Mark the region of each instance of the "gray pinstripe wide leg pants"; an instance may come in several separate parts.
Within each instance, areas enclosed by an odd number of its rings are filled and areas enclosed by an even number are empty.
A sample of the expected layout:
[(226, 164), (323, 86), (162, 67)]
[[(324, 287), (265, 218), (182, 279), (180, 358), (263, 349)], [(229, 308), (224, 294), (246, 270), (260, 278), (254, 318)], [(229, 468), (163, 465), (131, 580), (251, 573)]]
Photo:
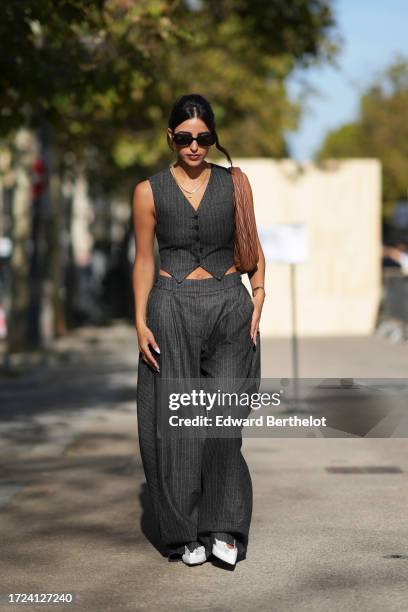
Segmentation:
[(155, 356), (161, 370), (157, 372), (139, 356), (137, 390), (137, 407), (139, 442), (146, 479), (162, 541), (170, 554), (184, 552), (184, 544), (199, 540), (209, 552), (211, 548), (211, 533), (224, 532), (232, 534), (236, 539), (238, 550), (238, 560), (245, 559), (252, 511), (252, 484), (248, 468), (241, 451), (242, 437), (172, 438), (157, 436), (157, 386), (160, 378), (169, 379), (227, 377), (251, 380), (252, 384), (248, 392), (258, 391), (260, 379), (260, 336), (258, 331), (256, 347), (252, 342), (249, 334), (253, 303), (239, 272), (233, 272), (218, 280), (213, 277), (205, 279), (186, 279), (179, 284), (173, 277), (159, 276), (149, 294), (147, 305), (147, 323), (153, 333), (162, 353)]

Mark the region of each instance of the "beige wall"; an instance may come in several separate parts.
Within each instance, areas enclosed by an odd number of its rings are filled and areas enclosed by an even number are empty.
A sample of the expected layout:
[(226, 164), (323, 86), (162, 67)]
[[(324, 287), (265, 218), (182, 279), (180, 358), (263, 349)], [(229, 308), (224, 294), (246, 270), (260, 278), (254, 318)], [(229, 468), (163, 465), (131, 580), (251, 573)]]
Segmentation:
[[(305, 223), (308, 235), (309, 253), (306, 263), (295, 264), (297, 302), (297, 323), (299, 336), (323, 335), (369, 334), (373, 332), (381, 294), (381, 167), (378, 159), (351, 159), (326, 161), (321, 167), (309, 161), (301, 166), (292, 160), (253, 159), (234, 159), (234, 165), (240, 166), (247, 175), (252, 186), (258, 228), (262, 231), (273, 224), (288, 223)], [(263, 338), (291, 335), (290, 264), (267, 261), (265, 285), (267, 293), (260, 327)], [(250, 288), (247, 275), (243, 275), (244, 283)]]

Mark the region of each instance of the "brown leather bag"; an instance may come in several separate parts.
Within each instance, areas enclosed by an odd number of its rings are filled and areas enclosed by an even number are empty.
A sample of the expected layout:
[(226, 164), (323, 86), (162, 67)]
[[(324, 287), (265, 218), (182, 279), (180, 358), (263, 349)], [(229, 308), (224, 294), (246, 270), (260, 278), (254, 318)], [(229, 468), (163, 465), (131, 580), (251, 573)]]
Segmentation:
[(233, 183), (235, 232), (234, 243), (234, 262), (237, 269), (243, 273), (251, 272), (255, 270), (259, 259), (258, 248), (258, 237), (254, 209), (252, 194), (246, 185), (242, 170), (238, 167), (230, 167), (229, 170), (231, 174)]

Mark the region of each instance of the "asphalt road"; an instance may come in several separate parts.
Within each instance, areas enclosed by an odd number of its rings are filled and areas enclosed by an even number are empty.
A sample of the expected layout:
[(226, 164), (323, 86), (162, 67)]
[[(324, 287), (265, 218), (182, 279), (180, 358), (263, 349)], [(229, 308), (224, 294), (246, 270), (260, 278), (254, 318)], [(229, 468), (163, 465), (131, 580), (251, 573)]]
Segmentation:
[[(16, 378), (1, 379), (0, 489), (0, 593), (75, 593), (73, 609), (87, 612), (123, 610), (248, 611), (259, 608), (274, 611), (406, 611), (408, 606), (407, 438), (346, 437), (245, 437), (244, 453), (251, 471), (254, 491), (254, 507), (247, 558), (232, 571), (212, 561), (194, 568), (179, 562), (170, 563), (159, 552), (138, 449), (135, 397), (137, 364), (136, 340), (133, 329), (118, 325), (114, 329), (88, 330), (62, 342), (52, 368), (36, 367)], [(358, 338), (308, 339), (300, 342), (300, 375), (321, 379), (336, 377), (403, 379), (407, 372), (408, 345), (390, 345), (384, 338)], [(262, 343), (262, 377), (291, 377), (289, 342), (272, 340)], [(51, 609), (66, 609), (69, 605), (53, 604)], [(14, 606), (2, 603), (0, 609), (9, 610)], [(30, 605), (29, 609), (45, 609), (43, 605)]]

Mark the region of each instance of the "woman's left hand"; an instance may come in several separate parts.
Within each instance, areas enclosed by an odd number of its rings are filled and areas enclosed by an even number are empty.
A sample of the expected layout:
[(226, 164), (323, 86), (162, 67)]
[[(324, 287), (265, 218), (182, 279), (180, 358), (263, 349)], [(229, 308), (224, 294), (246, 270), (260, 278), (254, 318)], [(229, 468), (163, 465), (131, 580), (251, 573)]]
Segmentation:
[(254, 310), (252, 316), (250, 329), (250, 333), (251, 339), (254, 345), (256, 344), (257, 333), (259, 329), (259, 324), (265, 295), (264, 291), (260, 289), (260, 290), (256, 291), (255, 295), (252, 300), (254, 304)]

